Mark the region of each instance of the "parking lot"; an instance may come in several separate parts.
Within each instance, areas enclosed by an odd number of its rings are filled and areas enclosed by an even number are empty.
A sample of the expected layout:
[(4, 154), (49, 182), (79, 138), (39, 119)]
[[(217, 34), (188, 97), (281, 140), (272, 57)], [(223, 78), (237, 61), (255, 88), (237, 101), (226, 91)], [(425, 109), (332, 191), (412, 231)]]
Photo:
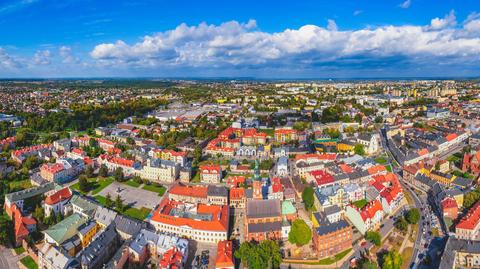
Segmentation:
[[(189, 249), (189, 253), (187, 263), (185, 267), (187, 268), (185, 269), (190, 269), (195, 268), (193, 265), (196, 256), (199, 255), (201, 256), (203, 251), (208, 251), (209, 256), (209, 260), (208, 265), (203, 268), (210, 269), (214, 269), (215, 267), (216, 258), (217, 252), (217, 244), (196, 242), (191, 240), (188, 241), (190, 242)], [(203, 267), (198, 267), (199, 269)]]
[(161, 198), (156, 192), (148, 191), (140, 188), (136, 188), (117, 182), (113, 182), (98, 194), (105, 197), (109, 193), (113, 200), (119, 194), (123, 201), (131, 206), (139, 209), (143, 207), (147, 208), (152, 209), (160, 202)]

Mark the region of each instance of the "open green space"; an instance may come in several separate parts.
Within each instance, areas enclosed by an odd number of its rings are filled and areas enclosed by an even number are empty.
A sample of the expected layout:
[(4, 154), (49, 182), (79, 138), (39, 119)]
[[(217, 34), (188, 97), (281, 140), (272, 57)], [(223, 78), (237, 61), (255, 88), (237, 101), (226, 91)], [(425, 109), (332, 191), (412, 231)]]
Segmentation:
[(354, 202), (352, 203), (357, 207), (361, 209), (362, 208), (367, 204), (367, 200), (366, 199), (362, 199)]
[(259, 129), (259, 132), (263, 132), (267, 134), (268, 136), (273, 137), (274, 137), (274, 133), (276, 131), (273, 129)]
[(26, 256), (20, 260), (23, 265), (29, 269), (38, 269), (38, 266), (31, 256)]
[(326, 258), (318, 261), (308, 262), (310, 261), (300, 262), (287, 262), (289, 263), (296, 264), (300, 264), (319, 265), (330, 265), (344, 258), (347, 254), (351, 252), (352, 249), (350, 248), (331, 257)]
[(164, 186), (150, 185), (144, 185), (142, 188), (142, 189), (158, 193), (159, 196), (161, 196), (165, 193), (166, 189)]
[(379, 157), (375, 159), (376, 162), (380, 164), (386, 164), (387, 162), (387, 160), (383, 157)]
[(392, 172), (392, 166), (390, 165), (389, 165), (385, 166), (385, 167), (388, 172)]
[(141, 185), (141, 184), (131, 179), (123, 183), (125, 184), (132, 187), (137, 188)]
[(25, 252), (25, 249), (21, 246), (19, 247), (14, 248), (14, 250), (17, 255), (21, 254)]
[(79, 182), (76, 183), (71, 186), (73, 189), (85, 195), (89, 192), (91, 191), (94, 196), (100, 192), (114, 181), (114, 179), (110, 177), (107, 178), (92, 178), (88, 179), (88, 187), (86, 191), (81, 191), (79, 186)]
[(151, 210), (147, 208), (143, 207), (140, 209), (139, 209), (131, 207), (127, 209), (126, 209), (124, 213), (123, 214), (132, 218), (134, 218), (140, 220), (144, 220), (150, 212)]

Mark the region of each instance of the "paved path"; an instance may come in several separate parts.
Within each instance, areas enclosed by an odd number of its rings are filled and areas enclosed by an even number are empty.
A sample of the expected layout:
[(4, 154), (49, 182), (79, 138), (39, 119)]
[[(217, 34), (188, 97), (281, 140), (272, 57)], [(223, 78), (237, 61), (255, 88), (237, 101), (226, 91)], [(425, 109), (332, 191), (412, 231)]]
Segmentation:
[(8, 268), (9, 269), (11, 268), (14, 269), (18, 268), (17, 261), (18, 263), (19, 257), (15, 257), (12, 253), (12, 250), (4, 247), (2, 246), (0, 246), (0, 268), (4, 269)]
[(124, 202), (136, 208), (140, 208), (144, 207), (147, 208), (152, 209), (160, 202), (161, 198), (158, 193), (146, 190), (139, 188), (132, 187), (128, 185), (114, 181), (114, 182), (101, 191), (99, 195), (106, 197), (107, 193), (111, 195), (113, 201), (118, 194), (124, 201)]

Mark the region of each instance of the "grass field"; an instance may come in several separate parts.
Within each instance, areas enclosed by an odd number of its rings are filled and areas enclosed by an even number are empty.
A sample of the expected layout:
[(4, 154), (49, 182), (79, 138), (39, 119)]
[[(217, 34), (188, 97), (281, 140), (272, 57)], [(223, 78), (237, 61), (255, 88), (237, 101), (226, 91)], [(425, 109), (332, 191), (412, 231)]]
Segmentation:
[(14, 248), (14, 250), (17, 255), (21, 254), (25, 252), (25, 249), (24, 248), (20, 246), (21, 247)]
[(166, 188), (162, 186), (148, 185), (144, 185), (142, 189), (154, 192), (156, 192), (161, 196), (165, 193), (166, 189)]
[(30, 256), (26, 256), (20, 260), (23, 265), (29, 269), (38, 269), (38, 266), (34, 260)]
[(25, 189), (33, 187), (29, 179), (24, 179), (26, 180), (14, 181), (10, 182), (9, 185), (10, 189), (12, 190), (21, 189)]
[(131, 207), (131, 208), (126, 209), (124, 213), (123, 214), (130, 217), (140, 220), (144, 220), (150, 212), (151, 210), (147, 208), (143, 207), (140, 209), (135, 208)]
[(95, 195), (99, 193), (100, 192), (114, 181), (114, 179), (110, 177), (108, 178), (101, 179), (99, 178), (92, 178), (88, 179), (88, 188), (86, 192), (80, 190), (79, 183), (79, 182), (76, 183), (71, 186), (73, 189), (85, 195), (92, 190), (92, 194)]
[(387, 162), (387, 160), (383, 157), (379, 157), (375, 159), (376, 162), (380, 164), (386, 164)]
[(131, 180), (129, 180), (123, 183), (125, 184), (132, 187), (137, 188), (141, 185), (141, 184), (135, 181), (130, 179)]
[(354, 205), (361, 209), (362, 208), (367, 204), (367, 200), (363, 199), (361, 200), (360, 200), (353, 202)]
[[(300, 262), (296, 264), (300, 264), (319, 265), (330, 265), (344, 258), (352, 249), (351, 248), (339, 253), (332, 257), (326, 258), (318, 261), (310, 262), (306, 261), (301, 263)], [(297, 262), (288, 262), (294, 264)]]

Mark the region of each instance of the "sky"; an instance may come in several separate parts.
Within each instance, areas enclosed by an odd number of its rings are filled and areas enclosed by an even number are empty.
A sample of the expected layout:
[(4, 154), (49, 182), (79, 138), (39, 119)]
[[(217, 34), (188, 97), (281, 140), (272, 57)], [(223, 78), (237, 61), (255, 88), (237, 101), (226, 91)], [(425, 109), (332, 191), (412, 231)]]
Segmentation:
[(95, 0), (0, 0), (0, 78), (131, 77), (244, 77), (267, 78), (345, 78), (420, 77), (480, 77), (480, 0), (354, 0), (350, 1), (332, 0), (269, 1), (255, 0), (229, 1)]

